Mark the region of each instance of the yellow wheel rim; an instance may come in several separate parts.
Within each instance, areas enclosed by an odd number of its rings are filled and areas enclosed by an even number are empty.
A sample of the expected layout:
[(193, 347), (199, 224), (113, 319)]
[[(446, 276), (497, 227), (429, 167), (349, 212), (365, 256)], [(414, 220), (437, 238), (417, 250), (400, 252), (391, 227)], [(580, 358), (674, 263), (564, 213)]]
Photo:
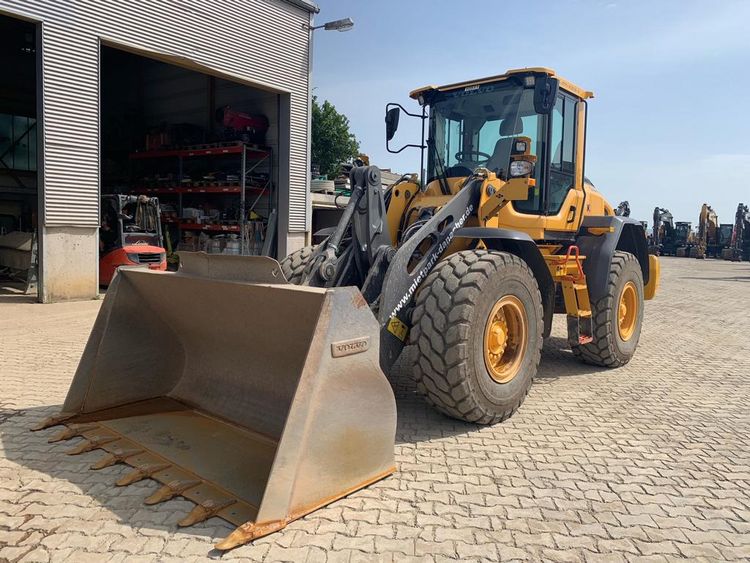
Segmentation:
[(621, 340), (626, 341), (630, 340), (635, 330), (638, 314), (638, 306), (637, 291), (634, 283), (630, 281), (625, 284), (620, 296), (618, 310), (618, 330)]
[(487, 320), (484, 336), (484, 356), (486, 367), (493, 380), (499, 383), (506, 383), (510, 381), (516, 376), (520, 369), (526, 347), (528, 331), (528, 322), (525, 308), (522, 302), (515, 296), (509, 295), (503, 297), (495, 303)]

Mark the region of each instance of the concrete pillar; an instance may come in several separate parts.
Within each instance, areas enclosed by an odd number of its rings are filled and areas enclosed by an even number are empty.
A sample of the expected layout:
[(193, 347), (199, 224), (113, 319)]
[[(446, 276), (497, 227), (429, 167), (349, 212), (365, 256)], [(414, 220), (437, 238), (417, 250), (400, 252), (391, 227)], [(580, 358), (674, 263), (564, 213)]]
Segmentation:
[(98, 241), (97, 228), (83, 227), (43, 227), (44, 240), (40, 250), (42, 271), (40, 275), (41, 281), (40, 301), (47, 303), (58, 301), (76, 299), (93, 299), (98, 297)]

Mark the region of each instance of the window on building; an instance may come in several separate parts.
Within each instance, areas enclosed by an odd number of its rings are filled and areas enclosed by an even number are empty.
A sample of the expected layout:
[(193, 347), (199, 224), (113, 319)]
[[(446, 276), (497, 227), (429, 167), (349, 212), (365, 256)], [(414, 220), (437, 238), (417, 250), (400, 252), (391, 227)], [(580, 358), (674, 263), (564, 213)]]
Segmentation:
[(35, 118), (6, 114), (0, 114), (0, 168), (4, 168), (19, 171), (36, 171), (37, 167), (36, 148), (36, 122)]

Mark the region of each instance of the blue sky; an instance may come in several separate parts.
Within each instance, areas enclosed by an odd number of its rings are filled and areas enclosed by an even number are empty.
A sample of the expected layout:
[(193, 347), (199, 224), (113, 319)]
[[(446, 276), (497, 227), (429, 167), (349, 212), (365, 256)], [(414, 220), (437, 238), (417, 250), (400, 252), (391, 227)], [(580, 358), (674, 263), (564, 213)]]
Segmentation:
[[(394, 101), (416, 111), (419, 106), (407, 96), (410, 90), (428, 84), (443, 84), (501, 73), (510, 68), (549, 66), (566, 78), (596, 93), (589, 105), (586, 174), (613, 205), (627, 198), (635, 217), (650, 221), (654, 206), (669, 207), (676, 219), (696, 222), (700, 206), (705, 201), (715, 207), (721, 223), (732, 222), (738, 201), (750, 201), (750, 1), (631, 1), (591, 0), (506, 2), (502, 1), (392, 0), (365, 1), (319, 0), (318, 23), (349, 16), (356, 20), (354, 29), (345, 33), (316, 31), (314, 51), (314, 94), (329, 101), (350, 118), (351, 127), (373, 164), (400, 172), (418, 172), (419, 151), (407, 150), (397, 156), (385, 152), (383, 115), (386, 102)], [(418, 126), (402, 118), (397, 140), (418, 142)]]

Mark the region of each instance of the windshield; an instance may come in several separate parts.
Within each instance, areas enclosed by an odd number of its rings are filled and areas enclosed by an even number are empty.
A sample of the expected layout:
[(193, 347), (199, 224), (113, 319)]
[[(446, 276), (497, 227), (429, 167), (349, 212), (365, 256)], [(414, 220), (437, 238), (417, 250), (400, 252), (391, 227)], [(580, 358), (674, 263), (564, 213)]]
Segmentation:
[[(146, 245), (161, 246), (161, 234), (158, 202), (157, 198), (148, 198), (144, 196), (133, 197), (117, 196), (108, 196), (103, 198), (101, 223), (99, 232), (102, 250), (107, 251), (119, 245)], [(122, 198), (119, 202), (122, 208), (118, 211), (118, 197)]]
[[(485, 167), (495, 172), (500, 178), (507, 179), (512, 155), (521, 154), (522, 145), (518, 145), (516, 141), (526, 141), (525, 154), (536, 163), (543, 151), (545, 119), (534, 111), (534, 88), (524, 88), (515, 82), (503, 82), (498, 84), (470, 87), (461, 91), (438, 94), (431, 102), (430, 131), (427, 178), (428, 182), (436, 178), (469, 176), (477, 167)], [(539, 190), (535, 189), (533, 196), (534, 201), (520, 202), (532, 209), (538, 208)], [(532, 176), (540, 187), (542, 166), (535, 165)]]
[(121, 215), (124, 233), (157, 233), (159, 218), (157, 208), (151, 201), (143, 199), (136, 202), (129, 202), (123, 206)]

